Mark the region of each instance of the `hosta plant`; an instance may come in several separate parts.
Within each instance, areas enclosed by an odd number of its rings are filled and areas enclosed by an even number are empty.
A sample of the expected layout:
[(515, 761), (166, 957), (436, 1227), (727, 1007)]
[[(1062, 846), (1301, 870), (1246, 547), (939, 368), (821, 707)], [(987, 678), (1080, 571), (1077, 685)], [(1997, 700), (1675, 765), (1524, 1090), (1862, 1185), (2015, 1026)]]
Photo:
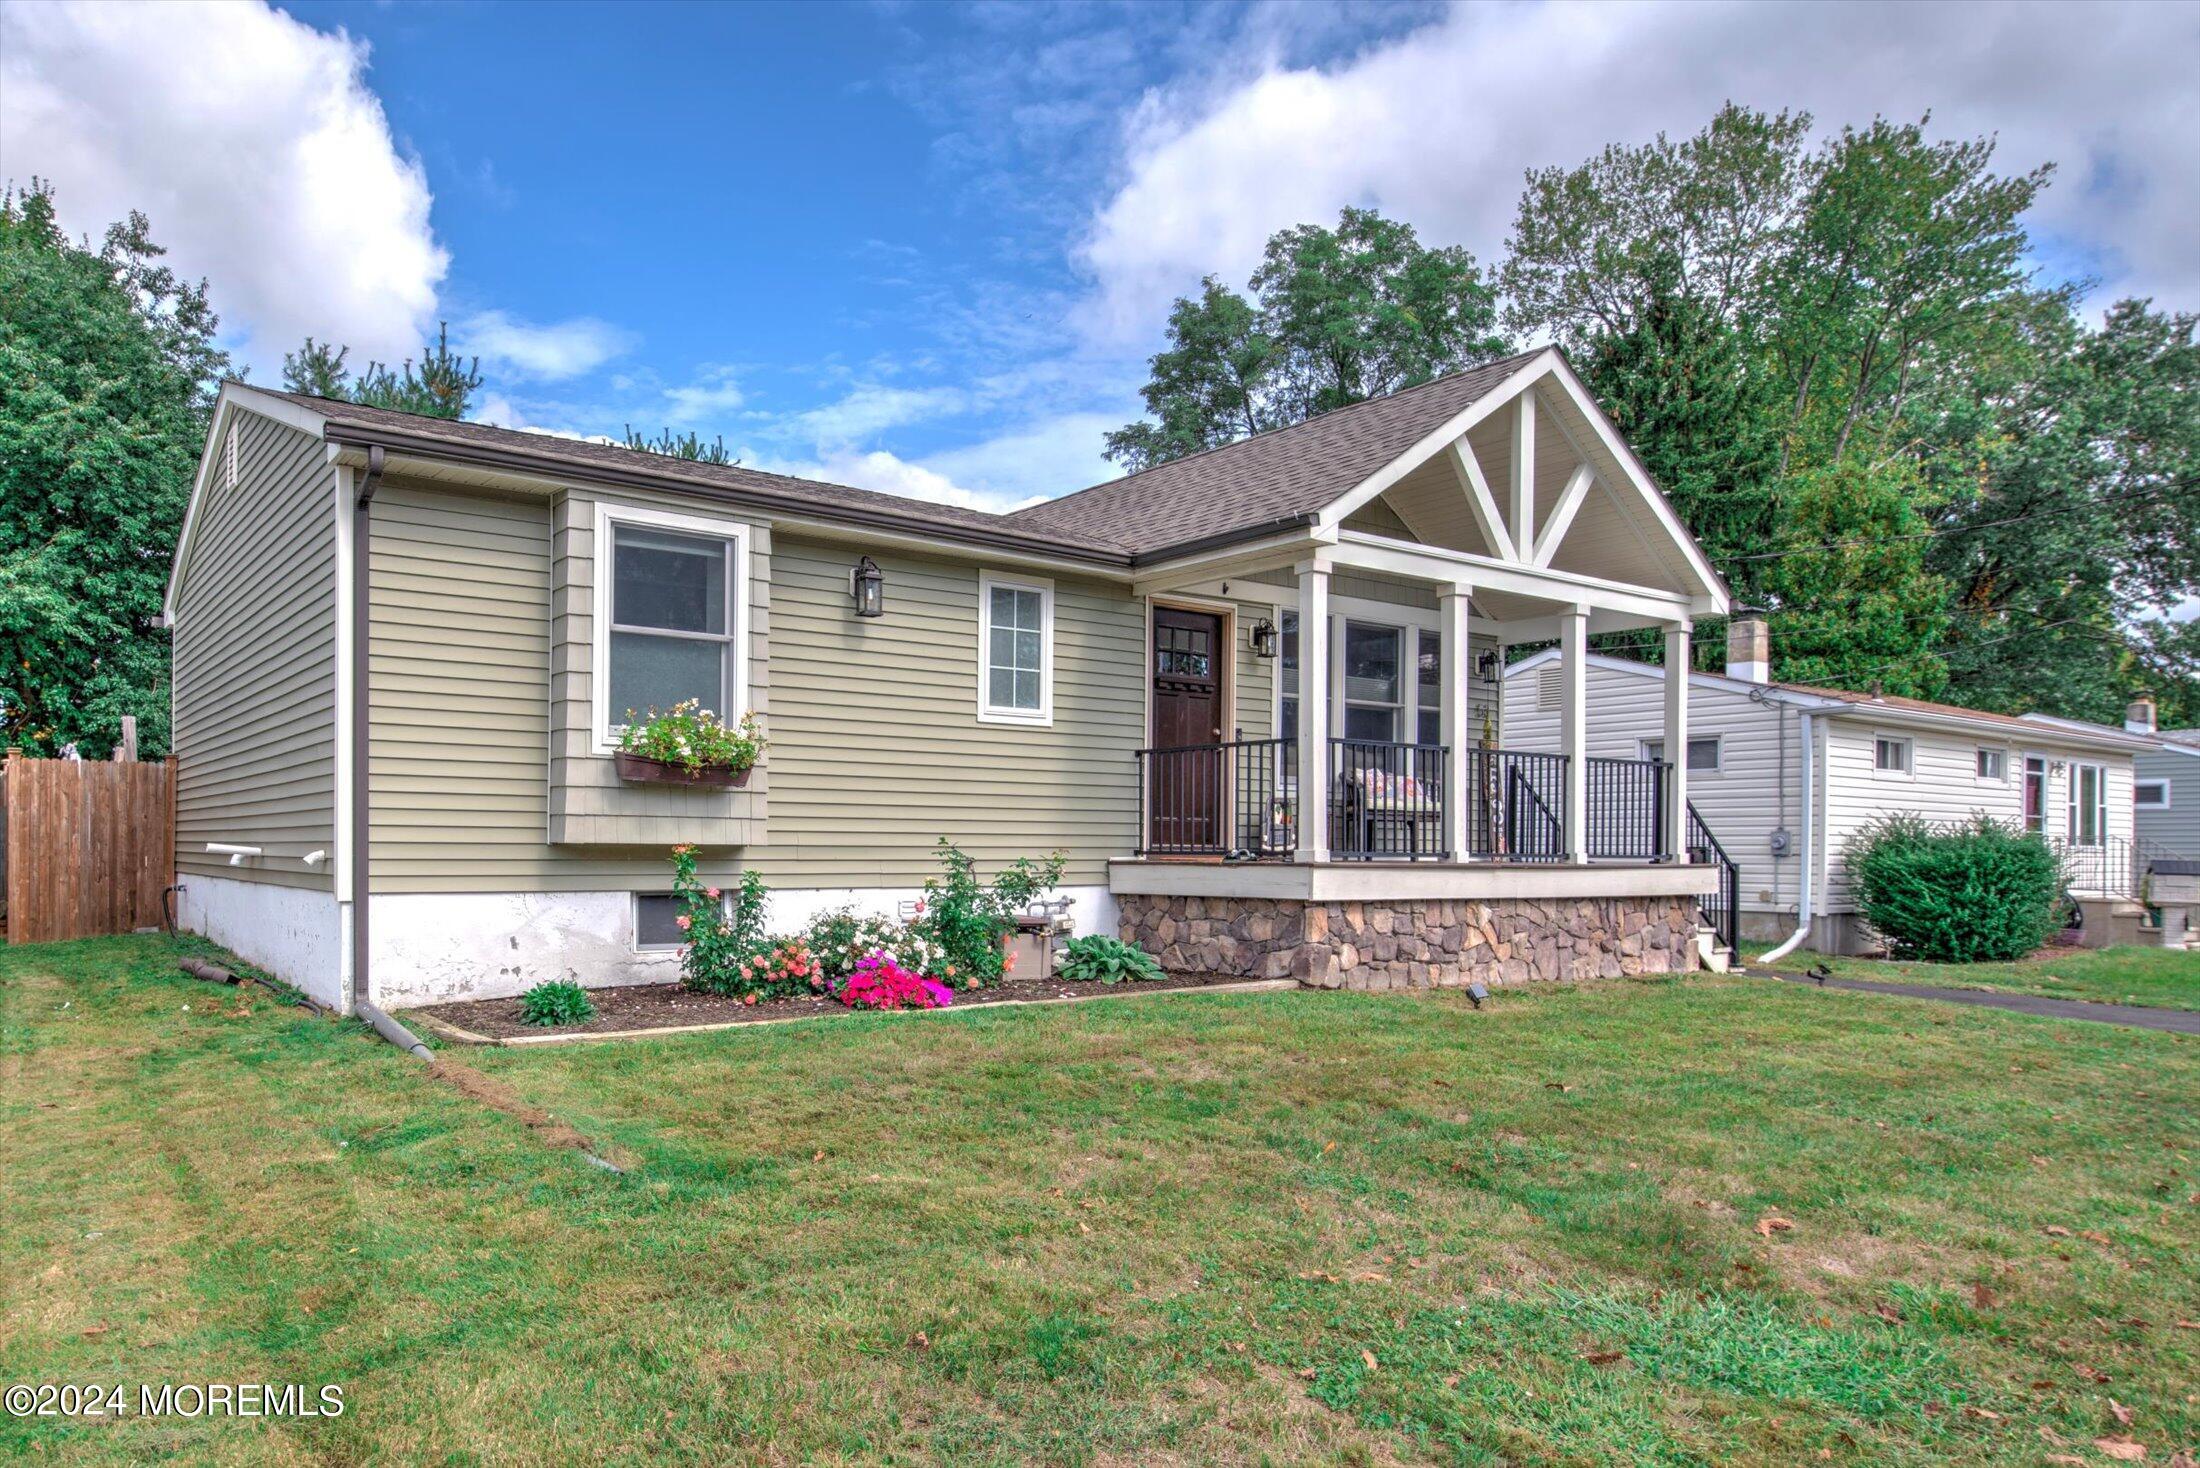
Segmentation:
[(521, 1019), (527, 1024), (547, 1027), (582, 1023), (594, 1017), (595, 1009), (585, 990), (575, 982), (559, 980), (538, 983), (523, 993), (519, 1000)]
[(663, 713), (652, 707), (644, 717), (628, 709), (617, 747), (619, 753), (681, 767), (694, 774), (708, 768), (745, 772), (756, 764), (766, 746), (753, 714), (744, 714), (738, 722), (730, 725), (692, 698)]
[(1127, 981), (1159, 981), (1166, 977), (1158, 962), (1142, 948), (1103, 934), (1094, 934), (1074, 939), (1063, 945), (1055, 964), (1055, 975), (1066, 980), (1112, 984)]

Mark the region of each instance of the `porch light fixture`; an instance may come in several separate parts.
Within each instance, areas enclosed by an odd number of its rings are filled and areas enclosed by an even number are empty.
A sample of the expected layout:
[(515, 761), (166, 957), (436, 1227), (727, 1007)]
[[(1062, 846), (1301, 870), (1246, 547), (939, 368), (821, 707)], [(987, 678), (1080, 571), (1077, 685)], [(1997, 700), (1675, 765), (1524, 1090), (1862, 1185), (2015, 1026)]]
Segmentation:
[(1252, 647), (1256, 655), (1263, 659), (1274, 659), (1278, 654), (1278, 635), (1276, 626), (1270, 620), (1263, 618), (1255, 623), (1251, 630)]
[(851, 589), (855, 615), (860, 618), (877, 618), (883, 616), (883, 573), (868, 555), (861, 557), (851, 572)]
[(1477, 656), (1476, 665), (1479, 678), (1485, 683), (1494, 684), (1499, 681), (1500, 663), (1500, 655), (1493, 650), (1485, 649)]
[(1489, 991), (1485, 984), (1475, 980), (1467, 985), (1466, 993), (1475, 1009), (1480, 1009), (1483, 1003), (1489, 996)]

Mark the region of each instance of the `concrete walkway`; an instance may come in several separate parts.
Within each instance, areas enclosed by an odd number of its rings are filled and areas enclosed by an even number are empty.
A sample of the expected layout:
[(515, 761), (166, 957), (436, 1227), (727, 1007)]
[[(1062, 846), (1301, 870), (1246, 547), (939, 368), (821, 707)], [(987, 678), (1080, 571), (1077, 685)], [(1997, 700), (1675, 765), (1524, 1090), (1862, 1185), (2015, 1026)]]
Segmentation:
[[(1969, 989), (1903, 984), (1828, 977), (1822, 987), (1856, 990), (1999, 1009), (2034, 1016), (2078, 1020), (2200, 1036), (2200, 1012), (2099, 1003)], [(1821, 983), (1811, 976), (1750, 967), (1746, 972), (1813, 987)]]

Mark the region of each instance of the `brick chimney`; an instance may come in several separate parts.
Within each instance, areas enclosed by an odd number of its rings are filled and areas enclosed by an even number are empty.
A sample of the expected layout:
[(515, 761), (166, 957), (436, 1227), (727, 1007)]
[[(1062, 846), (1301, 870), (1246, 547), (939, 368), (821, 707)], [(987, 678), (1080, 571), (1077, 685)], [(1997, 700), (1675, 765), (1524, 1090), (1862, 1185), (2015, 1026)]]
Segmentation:
[(2141, 694), (2128, 704), (2124, 724), (2126, 730), (2133, 733), (2151, 735), (2156, 733), (2157, 705), (2150, 694)]
[(1732, 611), (1728, 625), (1726, 667), (1727, 677), (1758, 684), (1769, 683), (1769, 630), (1763, 611), (1756, 608), (1737, 606)]

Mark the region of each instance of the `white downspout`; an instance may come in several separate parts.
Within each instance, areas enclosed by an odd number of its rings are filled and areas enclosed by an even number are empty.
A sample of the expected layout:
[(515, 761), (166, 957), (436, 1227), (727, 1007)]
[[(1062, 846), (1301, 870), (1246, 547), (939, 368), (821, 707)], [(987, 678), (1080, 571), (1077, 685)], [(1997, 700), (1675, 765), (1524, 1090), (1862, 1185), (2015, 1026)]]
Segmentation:
[(1760, 963), (1768, 964), (1776, 962), (1801, 946), (1809, 934), (1812, 923), (1812, 880), (1815, 864), (1814, 827), (1814, 752), (1811, 714), (1798, 708), (1801, 775), (1801, 867), (1797, 927), (1789, 937), (1761, 957)]

